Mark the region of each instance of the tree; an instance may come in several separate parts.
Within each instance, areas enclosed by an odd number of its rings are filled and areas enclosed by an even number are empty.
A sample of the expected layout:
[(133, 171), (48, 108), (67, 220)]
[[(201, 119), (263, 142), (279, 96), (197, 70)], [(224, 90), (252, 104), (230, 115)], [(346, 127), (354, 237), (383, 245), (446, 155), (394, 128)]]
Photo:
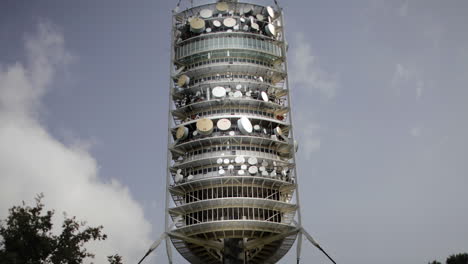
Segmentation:
[(447, 258), (446, 263), (447, 264), (468, 264), (468, 253), (459, 253), (461, 254), (452, 255)]
[(430, 264), (443, 264), (435, 260), (434, 261), (427, 263)]
[[(108, 237), (102, 232), (103, 226), (93, 227), (86, 226), (86, 222), (78, 222), (75, 217), (68, 218), (65, 213), (61, 233), (57, 235), (52, 234), (52, 218), (54, 214), (54, 210), (43, 213), (44, 205), (41, 201), (44, 196), (41, 194), (35, 198), (36, 203), (34, 207), (27, 206), (23, 201), (22, 206), (14, 206), (9, 209), (9, 214), (6, 220), (0, 221), (0, 263), (23, 264), (81, 264), (85, 258), (93, 258), (95, 255), (87, 251), (83, 244), (89, 241), (104, 240)], [(114, 264), (122, 264), (122, 258), (118, 255), (108, 256), (109, 263)]]

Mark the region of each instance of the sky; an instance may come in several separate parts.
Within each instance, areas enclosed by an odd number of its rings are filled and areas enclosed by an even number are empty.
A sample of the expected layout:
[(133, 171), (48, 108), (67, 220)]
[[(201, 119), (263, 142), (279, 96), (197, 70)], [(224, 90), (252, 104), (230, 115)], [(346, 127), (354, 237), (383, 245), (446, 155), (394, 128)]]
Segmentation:
[[(340, 263), (356, 264), (425, 263), (435, 259), (443, 262), (448, 255), (468, 251), (468, 117), (468, 15), (468, 2), (460, 0), (427, 0), (279, 1), (284, 10), (289, 51), (288, 61), (293, 110), (294, 131), (300, 145), (297, 158), (303, 226)], [(23, 201), (31, 204), (38, 193), (44, 193), (47, 207), (56, 209), (55, 223), (61, 223), (63, 211), (87, 221), (91, 225), (103, 225), (109, 240), (89, 246), (97, 253), (95, 264), (105, 263), (105, 255), (122, 254), (126, 263), (135, 263), (164, 230), (164, 211), (171, 10), (175, 7), (176, 1), (160, 0), (42, 1), (4, 0), (0, 4), (0, 219), (4, 219), (10, 207)], [(328, 263), (327, 259), (309, 243), (304, 240), (301, 263)], [(165, 248), (161, 245), (145, 263), (166, 263)], [(295, 263), (294, 247), (280, 263)], [(173, 250), (176, 264), (188, 263)], [(255, 1), (269, 6), (273, 1)], [(193, 0), (195, 4), (209, 2)]]

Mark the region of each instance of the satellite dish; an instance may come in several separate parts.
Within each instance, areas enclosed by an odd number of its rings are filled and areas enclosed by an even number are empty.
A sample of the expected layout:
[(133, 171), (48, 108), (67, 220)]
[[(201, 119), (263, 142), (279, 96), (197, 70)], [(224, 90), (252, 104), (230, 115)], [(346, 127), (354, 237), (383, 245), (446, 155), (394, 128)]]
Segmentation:
[(216, 10), (220, 13), (226, 13), (228, 10), (229, 9), (229, 5), (225, 2), (218, 2), (216, 5)]
[(244, 116), (240, 118), (237, 123), (238, 126), (240, 131), (244, 134), (247, 134), (252, 133), (253, 129), (252, 125), (248, 118)]
[(258, 172), (258, 168), (255, 166), (250, 166), (248, 170), (251, 175), (252, 173), (252, 175), (257, 173)]
[(268, 96), (266, 92), (262, 91), (261, 94), (261, 98), (262, 96), (263, 101), (268, 102), (269, 101)]
[(213, 130), (213, 123), (211, 119), (204, 118), (199, 120), (198, 120), (196, 124), (197, 130), (200, 134), (205, 135), (210, 135)]
[(214, 97), (218, 98), (222, 98), (226, 96), (226, 89), (224, 87), (218, 86), (219, 87), (215, 87), (212, 89), (212, 93)]
[(255, 165), (259, 162), (258, 161), (256, 157), (251, 157), (248, 159), (248, 163), (251, 165)]
[(270, 18), (271, 16), (272, 20), (275, 16), (275, 13), (273, 8), (271, 6), (267, 6), (267, 12)]
[(274, 132), (277, 137), (277, 138), (281, 138), (283, 137), (283, 133), (281, 128), (279, 126), (275, 128), (274, 131)]
[(213, 21), (213, 26), (215, 26), (217, 28), (221, 27), (222, 23), (220, 21), (216, 20)]
[(181, 126), (177, 129), (176, 134), (176, 139), (183, 140), (187, 138), (189, 133), (189, 129), (188, 128), (184, 126)]
[(251, 25), (252, 29), (256, 31), (259, 31), (260, 28), (258, 24), (254, 22), (252, 22)]
[(234, 18), (230, 17), (226, 18), (223, 21), (223, 25), (228, 28), (231, 28), (235, 26), (236, 24), (236, 20)]
[(243, 164), (245, 162), (245, 158), (242, 156), (237, 156), (235, 159), (235, 163), (238, 164)]
[(205, 29), (205, 22), (203, 19), (196, 17), (192, 19), (191, 18), (190, 25), (190, 31), (194, 33), (202, 33)]
[(217, 126), (220, 130), (225, 131), (229, 129), (230, 129), (231, 125), (231, 123), (229, 119), (226, 119), (224, 118), (217, 121)]
[(179, 174), (176, 174), (174, 180), (176, 183), (177, 183), (183, 180), (183, 175)]
[(212, 17), (213, 13), (213, 11), (209, 9), (204, 9), (200, 11), (200, 15), (203, 19), (207, 19)]
[(189, 84), (190, 80), (190, 79), (191, 78), (186, 75), (181, 75), (178, 79), (177, 84), (179, 87), (183, 87)]
[(270, 23), (265, 26), (265, 31), (267, 34), (268, 35), (272, 37), (274, 37), (276, 34), (275, 26), (272, 24)]

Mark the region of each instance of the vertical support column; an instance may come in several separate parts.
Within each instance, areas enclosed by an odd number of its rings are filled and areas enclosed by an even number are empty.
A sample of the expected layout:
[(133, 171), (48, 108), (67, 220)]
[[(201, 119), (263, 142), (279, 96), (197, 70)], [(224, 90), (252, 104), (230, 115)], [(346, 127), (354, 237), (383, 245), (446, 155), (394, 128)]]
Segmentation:
[[(171, 38), (170, 36), (171, 42), (170, 47), (171, 47), (169, 67), (170, 78), (169, 79), (168, 105), (168, 122), (167, 153), (166, 176), (166, 182), (165, 219), (165, 229), (166, 235), (170, 230), (172, 225), (170, 223), (171, 219), (168, 211), (171, 199), (169, 189), (171, 181), (170, 164), (171, 166), (171, 154), (169, 150), (171, 143), (171, 129), (172, 125), (171, 110), (171, 102), (172, 104), (171, 96), (173, 83), (172, 78), (173, 73), (174, 53), (174, 42), (175, 24), (174, 11), (171, 20)], [(171, 242), (169, 236), (166, 236), (165, 242), (167, 255), (169, 264), (172, 264), (172, 253)]]
[[(291, 90), (289, 84), (289, 77), (286, 46), (285, 26), (283, 9), (278, 6), (277, 7), (281, 12), (281, 31), (283, 39), (282, 51), (285, 59), (284, 63), (285, 67), (285, 72), (287, 73), (285, 83), (287, 87), (288, 91), (288, 102), (290, 107), (289, 120), (290, 125), (291, 129), (290, 130), (291, 136), (293, 140), (295, 139), (294, 134), (293, 120), (291, 94)], [(302, 229), (301, 208), (300, 203), (299, 186), (297, 168), (296, 158), (296, 154), (294, 146), (292, 152), (293, 156), (296, 191), (296, 196), (298, 223), (298, 227)], [(297, 263), (299, 263), (301, 254), (302, 240), (302, 233), (299, 231), (297, 239)]]

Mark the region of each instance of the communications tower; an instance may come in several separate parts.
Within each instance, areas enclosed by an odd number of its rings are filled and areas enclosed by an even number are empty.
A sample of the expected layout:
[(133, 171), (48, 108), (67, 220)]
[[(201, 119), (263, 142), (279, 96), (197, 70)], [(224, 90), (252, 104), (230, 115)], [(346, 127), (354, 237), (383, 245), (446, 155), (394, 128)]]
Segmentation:
[[(169, 239), (182, 256), (191, 263), (216, 264), (275, 263), (287, 253), (298, 236), (304, 234), (301, 225), (295, 155), (298, 145), (294, 139), (288, 81), (283, 12), (278, 5), (266, 6), (225, 0), (198, 6), (193, 6), (182, 11), (174, 11), (172, 22), (170, 94), (166, 212), (166, 245), (170, 263), (172, 256)], [(300, 251), (300, 239), (298, 243), (298, 262)], [(311, 242), (318, 246), (311, 237)]]

